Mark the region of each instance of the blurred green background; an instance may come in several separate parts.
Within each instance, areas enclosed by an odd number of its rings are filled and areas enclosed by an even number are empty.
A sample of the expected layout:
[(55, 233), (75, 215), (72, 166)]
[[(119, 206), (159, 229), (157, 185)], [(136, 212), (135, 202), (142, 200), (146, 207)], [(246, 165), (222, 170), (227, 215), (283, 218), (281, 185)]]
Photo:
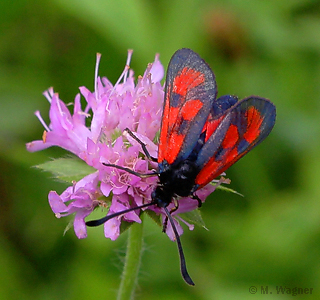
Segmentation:
[[(189, 271), (197, 286), (193, 287), (186, 286), (180, 275), (177, 247), (148, 219), (145, 225), (145, 245), (136, 299), (261, 299), (261, 286), (269, 288), (268, 299), (292, 299), (291, 294), (277, 295), (276, 286), (313, 288), (312, 294), (299, 295), (299, 299), (320, 299), (320, 113), (320, 1), (294, 0), (247, 1), (233, 0), (224, 1), (194, 0), (125, 0), (13, 1), (3, 0), (0, 4), (0, 165), (0, 213), (0, 299), (115, 299), (120, 280), (126, 243), (126, 233), (114, 242), (104, 238), (102, 228), (89, 229), (89, 238), (78, 241), (72, 229), (63, 236), (64, 230), (71, 218), (56, 219), (47, 202), (47, 195), (50, 190), (63, 191), (67, 186), (52, 180), (51, 176), (31, 167), (54, 157), (59, 157), (66, 153), (58, 149), (50, 149), (37, 153), (28, 153), (25, 149), (26, 142), (41, 138), (43, 128), (33, 113), (40, 109), (46, 121), (49, 105), (41, 93), (52, 85), (66, 103), (72, 101), (82, 84), (93, 91), (95, 53), (103, 53), (99, 72), (115, 83), (124, 66), (128, 48), (135, 49), (131, 65), (137, 75), (142, 74), (147, 64), (153, 61), (155, 53), (160, 53), (160, 58), (165, 67), (174, 51), (182, 47), (189, 47), (196, 51), (210, 64), (216, 75), (220, 95), (228, 93), (237, 95), (241, 98), (254, 94), (271, 99), (277, 105), (277, 120), (275, 128), (268, 139), (229, 170), (227, 174), (232, 181), (230, 187), (242, 193), (245, 197), (219, 191), (215, 192), (202, 207), (201, 211), (209, 231), (199, 228), (191, 232), (186, 229), (182, 239)], [(250, 286), (258, 287), (256, 295), (249, 292)]]

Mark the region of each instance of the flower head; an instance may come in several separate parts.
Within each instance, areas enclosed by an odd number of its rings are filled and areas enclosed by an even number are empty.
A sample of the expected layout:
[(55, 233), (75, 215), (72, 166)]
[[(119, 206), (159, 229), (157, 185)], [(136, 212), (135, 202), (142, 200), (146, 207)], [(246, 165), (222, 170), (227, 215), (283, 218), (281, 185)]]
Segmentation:
[[(129, 68), (132, 53), (129, 49), (125, 68), (115, 85), (111, 84), (107, 78), (98, 76), (98, 69), (100, 58), (98, 53), (95, 74), (95, 88), (93, 92), (84, 87), (80, 87), (80, 94), (76, 95), (73, 105), (73, 114), (68, 107), (51, 88), (43, 94), (50, 103), (49, 115), (50, 119), (49, 126), (44, 122), (39, 112), (35, 113), (45, 129), (42, 140), (33, 141), (27, 144), (27, 149), (32, 152), (42, 150), (52, 146), (58, 146), (72, 153), (94, 169), (92, 173), (75, 182), (60, 195), (56, 191), (51, 191), (48, 196), (50, 205), (56, 216), (60, 217), (75, 213), (74, 228), (77, 238), (85, 238), (87, 234), (86, 225), (84, 219), (98, 206), (109, 207), (108, 215), (133, 207), (136, 207), (151, 201), (151, 193), (155, 189), (158, 180), (157, 176), (142, 178), (122, 170), (106, 166), (102, 163), (114, 164), (144, 174), (157, 167), (155, 163), (148, 161), (142, 154), (141, 146), (123, 131), (128, 127), (145, 144), (151, 156), (156, 157), (157, 153), (156, 135), (160, 128), (164, 94), (163, 87), (160, 82), (165, 74), (157, 54), (153, 63), (149, 64), (143, 76), (138, 77), (137, 83), (134, 82), (134, 72)], [(140, 210), (134, 210), (114, 218), (104, 224), (104, 230), (105, 236), (113, 240), (120, 235), (120, 225), (122, 221), (135, 222), (141, 222), (139, 216)], [(178, 222), (178, 214), (194, 210), (198, 205), (197, 201), (187, 197), (179, 199), (179, 208), (172, 213), (179, 235), (184, 231)], [(197, 192), (199, 198), (203, 201), (216, 187), (208, 185)], [(153, 205), (147, 208), (162, 216), (163, 223), (166, 213), (160, 208)], [(174, 235), (169, 223), (166, 232), (173, 241)], [(81, 104), (81, 95), (85, 100), (85, 108)], [(172, 209), (175, 205), (171, 203), (167, 209)], [(193, 225), (187, 224), (191, 230)]]

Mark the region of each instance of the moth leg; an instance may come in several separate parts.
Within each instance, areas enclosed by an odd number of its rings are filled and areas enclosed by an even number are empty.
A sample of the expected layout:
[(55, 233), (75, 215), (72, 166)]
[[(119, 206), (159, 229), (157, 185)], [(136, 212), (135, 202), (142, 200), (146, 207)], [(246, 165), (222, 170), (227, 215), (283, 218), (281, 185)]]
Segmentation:
[(192, 199), (199, 201), (198, 202), (198, 207), (199, 209), (202, 205), (202, 202), (200, 198), (195, 194), (193, 194), (191, 195)]
[(148, 159), (154, 162), (157, 162), (157, 158), (151, 157), (151, 156), (146, 147), (146, 144), (145, 144), (136, 136), (134, 134), (129, 128), (126, 128), (125, 131), (128, 132), (129, 135), (140, 144), (142, 148), (144, 153)]

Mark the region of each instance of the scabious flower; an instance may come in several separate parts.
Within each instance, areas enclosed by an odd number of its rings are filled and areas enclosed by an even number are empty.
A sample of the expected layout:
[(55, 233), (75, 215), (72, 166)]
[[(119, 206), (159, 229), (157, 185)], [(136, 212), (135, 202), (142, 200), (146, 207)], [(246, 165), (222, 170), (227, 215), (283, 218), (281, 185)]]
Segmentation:
[[(92, 167), (93, 172), (70, 186), (60, 195), (55, 191), (51, 191), (48, 196), (50, 205), (57, 218), (75, 213), (73, 225), (77, 238), (84, 238), (88, 235), (84, 219), (97, 207), (109, 207), (108, 215), (130, 208), (138, 206), (151, 201), (151, 194), (157, 184), (157, 176), (141, 178), (122, 170), (103, 165), (103, 163), (114, 164), (131, 169), (139, 173), (148, 173), (156, 168), (156, 164), (146, 159), (139, 144), (123, 131), (127, 127), (146, 145), (151, 156), (157, 157), (156, 135), (160, 128), (164, 95), (163, 87), (160, 82), (164, 74), (164, 70), (157, 54), (153, 63), (149, 64), (143, 76), (138, 77), (137, 83), (134, 82), (134, 72), (129, 68), (132, 53), (129, 49), (125, 68), (115, 85), (111, 84), (107, 78), (98, 76), (98, 68), (101, 57), (98, 53), (95, 71), (95, 87), (93, 93), (85, 87), (80, 87), (80, 94), (76, 95), (73, 105), (73, 114), (68, 107), (51, 88), (43, 94), (50, 103), (49, 115), (51, 124), (46, 124), (38, 111), (35, 113), (45, 129), (42, 139), (27, 144), (27, 150), (32, 152), (42, 150), (52, 146), (58, 146), (76, 155), (88, 165)], [(107, 221), (104, 225), (104, 236), (114, 240), (120, 235), (120, 226), (122, 221), (133, 222), (141, 222), (139, 216), (140, 210), (135, 210)], [(197, 208), (199, 202), (187, 197), (179, 199), (179, 208), (172, 213), (178, 233), (182, 234), (183, 230), (178, 220), (183, 221), (193, 230), (193, 225), (189, 224), (178, 216), (179, 213), (188, 212)], [(203, 201), (216, 187), (208, 185), (197, 192), (198, 197)], [(147, 208), (162, 216), (163, 223), (165, 219), (165, 211), (153, 205)], [(166, 232), (171, 239), (175, 239), (170, 223), (168, 223)], [(85, 101), (85, 108), (81, 104), (81, 94)], [(172, 202), (167, 209), (175, 207)]]

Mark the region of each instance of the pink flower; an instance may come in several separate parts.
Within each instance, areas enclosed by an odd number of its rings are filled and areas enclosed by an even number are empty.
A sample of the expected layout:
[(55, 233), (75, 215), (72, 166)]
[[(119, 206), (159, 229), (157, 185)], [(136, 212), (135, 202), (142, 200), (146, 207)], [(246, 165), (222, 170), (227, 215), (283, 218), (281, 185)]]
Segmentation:
[[(75, 213), (74, 225), (74, 229), (76, 234), (78, 238), (83, 238), (87, 237), (87, 232), (85, 223), (84, 218), (88, 216), (94, 209), (96, 207), (100, 205), (99, 201), (97, 200), (101, 195), (98, 189), (98, 171), (85, 177), (81, 180), (76, 183), (72, 186), (67, 188), (60, 196), (54, 191), (51, 191), (48, 196), (50, 205), (52, 210), (56, 215), (57, 219), (58, 218), (69, 215)], [(67, 202), (71, 202), (68, 205)]]
[[(146, 145), (151, 156), (156, 157), (158, 148), (154, 141), (161, 124), (162, 110), (164, 94), (163, 87), (160, 82), (164, 74), (164, 70), (156, 54), (154, 62), (148, 66), (143, 76), (139, 77), (135, 85), (133, 73), (129, 66), (133, 51), (128, 51), (128, 56), (125, 68), (115, 85), (111, 84), (107, 78), (98, 78), (98, 70), (100, 55), (97, 55), (97, 60), (95, 72), (95, 88), (93, 92), (84, 87), (80, 87), (80, 94), (76, 95), (73, 105), (73, 114), (68, 107), (51, 88), (44, 93), (50, 104), (50, 125), (44, 122), (38, 111), (36, 115), (45, 128), (42, 140), (33, 141), (27, 144), (27, 149), (32, 152), (42, 150), (54, 146), (60, 147), (74, 154), (95, 170), (68, 188), (59, 196), (54, 190), (49, 193), (49, 202), (53, 211), (58, 218), (75, 213), (74, 228), (77, 238), (86, 238), (87, 232), (84, 219), (98, 206), (106, 207), (111, 200), (108, 215), (147, 203), (151, 201), (151, 194), (157, 185), (158, 180), (157, 176), (145, 178), (141, 178), (122, 170), (103, 165), (103, 163), (114, 164), (127, 168), (142, 174), (146, 174), (157, 168), (156, 164), (145, 159), (140, 145), (123, 131), (128, 127)], [(135, 222), (141, 222), (139, 216), (140, 210), (134, 210), (109, 220), (104, 225), (104, 232), (106, 237), (114, 240), (120, 235), (120, 225), (122, 221)], [(179, 234), (183, 232), (178, 220), (182, 220), (177, 214), (197, 209), (198, 202), (190, 198), (180, 198), (179, 207), (172, 215)], [(199, 198), (203, 201), (216, 188), (209, 185), (196, 192)], [(161, 215), (164, 223), (166, 216), (162, 208), (152, 205), (147, 208)], [(173, 241), (174, 235), (170, 223), (168, 223), (166, 232)], [(85, 98), (86, 104), (83, 109), (80, 101), (81, 96)], [(169, 211), (175, 206), (172, 202), (168, 207)], [(191, 230), (192, 225), (187, 224)]]

